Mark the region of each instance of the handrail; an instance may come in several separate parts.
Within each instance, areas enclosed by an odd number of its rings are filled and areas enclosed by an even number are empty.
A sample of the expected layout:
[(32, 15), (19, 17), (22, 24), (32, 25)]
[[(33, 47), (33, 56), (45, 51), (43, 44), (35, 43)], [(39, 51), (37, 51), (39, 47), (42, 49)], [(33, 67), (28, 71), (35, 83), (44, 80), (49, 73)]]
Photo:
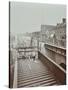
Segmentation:
[[(56, 66), (65, 73), (66, 73), (65, 69), (64, 69), (58, 64), (53, 60), (47, 56), (45, 56), (48, 60)], [(39, 52), (42, 54), (40, 51)]]
[(47, 49), (49, 50), (61, 55), (66, 57), (67, 56), (61, 53), (58, 53), (58, 52), (52, 49), (48, 48)]
[(45, 47), (46, 48), (56, 53), (66, 57), (66, 49), (64, 48), (58, 47), (53, 45), (45, 44), (44, 43)]
[(66, 48), (60, 47), (55, 45), (47, 44), (49, 43), (45, 43), (43, 44), (48, 45), (59, 49), (66, 50)]

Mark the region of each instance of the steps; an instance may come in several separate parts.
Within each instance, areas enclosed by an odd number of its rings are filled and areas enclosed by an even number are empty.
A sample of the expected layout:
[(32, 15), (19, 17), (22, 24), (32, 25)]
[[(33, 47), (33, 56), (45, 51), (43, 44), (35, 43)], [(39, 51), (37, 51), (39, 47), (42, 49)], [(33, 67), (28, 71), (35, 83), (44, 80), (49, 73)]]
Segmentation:
[(56, 80), (55, 79), (54, 75), (50, 72), (46, 66), (44, 66), (40, 60), (32, 61), (34, 60), (19, 60), (18, 63), (18, 78), (17, 76), (18, 80), (17, 78), (17, 84), (18, 88), (23, 87), (30, 87), (43, 86), (57, 85), (58, 84)]

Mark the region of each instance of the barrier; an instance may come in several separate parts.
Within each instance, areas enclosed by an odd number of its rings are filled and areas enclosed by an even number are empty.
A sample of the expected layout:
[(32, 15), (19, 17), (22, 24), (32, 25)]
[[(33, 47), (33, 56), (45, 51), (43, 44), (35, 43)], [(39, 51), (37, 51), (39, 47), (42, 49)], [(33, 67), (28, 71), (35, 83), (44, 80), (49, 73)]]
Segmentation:
[(60, 82), (60, 85), (65, 85), (66, 83), (66, 71), (59, 65), (52, 60), (48, 57), (44, 55), (39, 51), (38, 52), (38, 57), (42, 62), (43, 63), (46, 65), (47, 65), (47, 66), (51, 72), (55, 75), (56, 79), (56, 80)]

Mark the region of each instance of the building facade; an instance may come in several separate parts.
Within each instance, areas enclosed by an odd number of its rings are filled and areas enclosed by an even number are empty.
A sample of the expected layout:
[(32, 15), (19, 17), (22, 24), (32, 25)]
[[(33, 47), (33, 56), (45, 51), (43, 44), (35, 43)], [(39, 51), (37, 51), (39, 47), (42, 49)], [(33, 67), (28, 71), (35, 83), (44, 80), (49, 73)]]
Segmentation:
[(66, 45), (66, 20), (67, 19), (63, 18), (61, 23), (60, 23), (55, 26), (49, 25), (41, 25), (40, 38), (42, 39), (39, 39), (45, 43), (52, 44), (52, 45), (56, 45), (57, 47), (57, 45), (61, 47), (64, 47), (65, 49)]
[(62, 23), (56, 25), (56, 27), (55, 34), (58, 42), (58, 46), (65, 47), (66, 47), (66, 19), (63, 18), (62, 21)]

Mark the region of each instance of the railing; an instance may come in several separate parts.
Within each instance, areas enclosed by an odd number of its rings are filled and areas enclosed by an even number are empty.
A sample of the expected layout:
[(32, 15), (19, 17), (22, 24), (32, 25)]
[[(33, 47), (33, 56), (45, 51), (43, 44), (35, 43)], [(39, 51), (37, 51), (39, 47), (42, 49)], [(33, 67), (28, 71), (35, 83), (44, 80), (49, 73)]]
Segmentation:
[(59, 65), (52, 60), (48, 57), (43, 55), (39, 50), (38, 53), (38, 57), (43, 63), (44, 64), (49, 68), (49, 71), (50, 69), (55, 76), (56, 76), (56, 80), (57, 80), (62, 84), (60, 85), (65, 85), (66, 83), (66, 71)]
[(46, 48), (56, 53), (66, 57), (66, 48), (64, 48), (52, 45), (46, 44), (45, 43), (45, 48)]

